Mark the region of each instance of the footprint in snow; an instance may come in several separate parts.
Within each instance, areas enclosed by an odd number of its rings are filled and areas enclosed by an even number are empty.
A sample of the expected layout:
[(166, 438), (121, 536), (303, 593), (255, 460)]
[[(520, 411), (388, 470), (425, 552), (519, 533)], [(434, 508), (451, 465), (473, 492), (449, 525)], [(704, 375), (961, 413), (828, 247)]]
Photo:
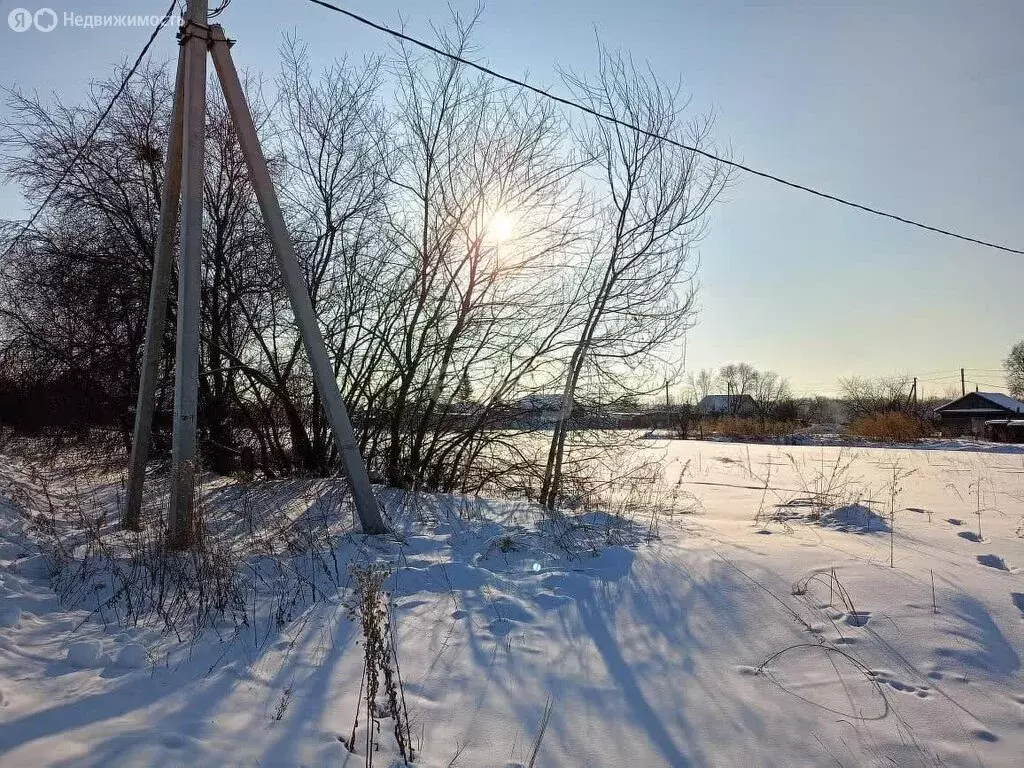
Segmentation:
[(988, 567), (1004, 571), (1009, 571), (1010, 569), (1001, 556), (993, 554), (977, 555), (977, 561), (981, 564)]
[(159, 741), (166, 749), (173, 750), (183, 750), (191, 746), (196, 746), (199, 742), (194, 738), (185, 734), (177, 733), (170, 733), (159, 736)]
[(881, 685), (886, 685), (896, 691), (916, 696), (923, 699), (928, 698), (931, 694), (931, 688), (927, 685), (916, 686), (912, 684), (904, 682), (892, 676), (892, 673), (885, 670), (870, 670), (870, 677), (877, 683)]
[(977, 533), (970, 531), (962, 531), (957, 534), (959, 537), (972, 542), (977, 543), (982, 541), (982, 538)]
[(508, 619), (502, 618), (491, 620), (491, 622), (487, 625), (492, 634), (498, 637), (504, 637), (512, 632), (515, 628), (515, 623)]
[(847, 625), (858, 627), (865, 626), (869, 623), (871, 616), (870, 611), (851, 611), (845, 615), (844, 620)]

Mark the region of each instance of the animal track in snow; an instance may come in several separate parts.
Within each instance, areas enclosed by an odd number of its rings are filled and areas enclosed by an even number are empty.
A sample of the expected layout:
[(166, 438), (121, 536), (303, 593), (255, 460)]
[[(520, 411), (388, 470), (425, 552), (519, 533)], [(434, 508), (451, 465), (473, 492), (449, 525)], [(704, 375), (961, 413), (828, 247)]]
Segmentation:
[(515, 628), (515, 623), (509, 619), (503, 618), (496, 618), (489, 623), (488, 627), (492, 634), (498, 637), (503, 637), (512, 632)]
[(870, 675), (874, 681), (882, 685), (886, 685), (896, 691), (913, 695), (923, 699), (927, 698), (931, 696), (931, 687), (927, 685), (916, 686), (902, 681), (893, 677), (891, 672), (887, 670), (870, 670)]
[(844, 618), (845, 623), (851, 626), (859, 627), (867, 625), (871, 618), (871, 611), (849, 611)]

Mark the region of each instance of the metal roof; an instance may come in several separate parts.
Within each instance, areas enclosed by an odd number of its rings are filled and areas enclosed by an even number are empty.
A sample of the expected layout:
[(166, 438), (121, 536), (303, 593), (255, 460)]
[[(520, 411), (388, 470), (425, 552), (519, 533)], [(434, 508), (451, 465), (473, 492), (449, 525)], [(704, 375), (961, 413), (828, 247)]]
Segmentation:
[[(983, 413), (993, 410), (999, 410), (1024, 414), (1024, 403), (1003, 393), (983, 392), (970, 392), (963, 396), (935, 409), (936, 412), (953, 414), (964, 413)], [(965, 399), (971, 395), (976, 395), (993, 404), (994, 409), (978, 408), (959, 408), (951, 407)]]
[(1024, 403), (1008, 395), (1001, 393), (995, 393), (977, 392), (975, 393), (1007, 410), (1024, 413)]

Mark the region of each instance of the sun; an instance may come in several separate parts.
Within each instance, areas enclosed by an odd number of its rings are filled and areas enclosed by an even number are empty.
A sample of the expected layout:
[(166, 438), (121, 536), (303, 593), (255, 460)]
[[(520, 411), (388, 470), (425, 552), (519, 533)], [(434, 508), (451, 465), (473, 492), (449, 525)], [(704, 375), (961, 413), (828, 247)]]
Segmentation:
[(502, 211), (497, 211), (490, 218), (486, 227), (486, 236), (489, 241), (496, 243), (502, 243), (511, 239), (515, 232), (517, 221), (516, 217)]

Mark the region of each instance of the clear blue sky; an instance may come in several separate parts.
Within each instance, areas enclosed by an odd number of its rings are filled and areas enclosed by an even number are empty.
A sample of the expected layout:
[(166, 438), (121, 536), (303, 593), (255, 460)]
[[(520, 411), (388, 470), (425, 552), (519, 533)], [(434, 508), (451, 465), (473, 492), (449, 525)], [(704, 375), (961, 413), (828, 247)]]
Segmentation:
[[(1024, 141), (1024, 3), (1019, 0), (888, 0), (767, 2), (631, 0), (490, 0), (479, 29), (477, 59), (546, 87), (556, 85), (555, 64), (586, 71), (595, 61), (594, 30), (610, 46), (628, 49), (668, 80), (681, 78), (697, 109), (717, 112), (716, 140), (751, 165), (944, 227), (1024, 248)], [(857, 213), (742, 174), (713, 215), (711, 235), (700, 245), (701, 319), (688, 341), (688, 368), (711, 367), (742, 359), (788, 376), (797, 391), (831, 391), (843, 375), (926, 374), (960, 368), (996, 369), (1012, 342), (1024, 337), (1024, 257), (984, 249)], [(4, 23), (12, 7), (39, 8), (28, 0), (0, 0), (0, 81), (76, 98), (90, 78), (105, 76), (117, 60), (136, 53), (149, 32), (144, 29), (63, 29), (15, 34)], [(238, 43), (233, 52), (241, 66), (274, 73), (281, 32), (296, 29), (318, 61), (377, 50), (388, 43), (382, 36), (303, 0), (235, 0), (221, 21)], [(404, 17), (408, 32), (429, 37), (429, 22), (446, 20), (445, 0), (340, 0), (341, 5), (391, 24)], [(163, 13), (165, 0), (45, 0), (57, 13)], [(23, 207), (15, 190), (0, 188), (0, 217), (22, 215)], [(165, 30), (156, 55), (174, 56), (173, 36)], [(999, 374), (977, 372), (967, 378), (999, 383)], [(951, 380), (924, 384), (938, 389)]]

